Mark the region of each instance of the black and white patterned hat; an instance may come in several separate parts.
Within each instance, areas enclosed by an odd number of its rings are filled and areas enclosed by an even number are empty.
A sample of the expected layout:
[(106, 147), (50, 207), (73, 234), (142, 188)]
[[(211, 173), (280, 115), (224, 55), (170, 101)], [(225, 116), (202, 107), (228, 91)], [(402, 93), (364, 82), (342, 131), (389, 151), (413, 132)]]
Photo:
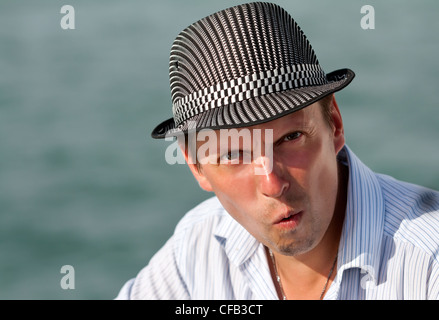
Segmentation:
[(213, 14), (189, 26), (179, 34), (172, 46), (170, 56), (170, 81), (173, 117), (163, 122), (152, 131), (152, 138), (162, 138), (195, 129), (200, 130), (206, 128), (217, 129), (249, 126), (273, 120), (290, 113), (299, 110), (348, 85), (354, 77), (354, 72), (348, 69), (341, 69), (327, 74), (323, 71), (311, 46), (301, 29), (285, 10), (275, 4), (258, 2), (236, 6)]

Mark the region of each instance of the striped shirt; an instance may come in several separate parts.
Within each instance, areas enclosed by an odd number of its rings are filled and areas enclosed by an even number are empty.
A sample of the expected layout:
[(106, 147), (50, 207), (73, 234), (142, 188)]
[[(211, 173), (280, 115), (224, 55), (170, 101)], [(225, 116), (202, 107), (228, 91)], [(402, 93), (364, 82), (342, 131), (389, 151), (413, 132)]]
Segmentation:
[[(374, 173), (359, 160), (346, 145), (340, 154), (343, 162), (349, 166), (348, 198), (344, 223), (338, 252), (337, 274), (324, 299), (439, 299), (439, 192), (404, 182), (398, 181), (388, 176)], [(173, 235), (136, 277), (125, 284), (115, 299), (278, 299), (270, 271), (264, 247), (227, 213), (215, 196), (202, 203), (187, 213), (179, 223)]]

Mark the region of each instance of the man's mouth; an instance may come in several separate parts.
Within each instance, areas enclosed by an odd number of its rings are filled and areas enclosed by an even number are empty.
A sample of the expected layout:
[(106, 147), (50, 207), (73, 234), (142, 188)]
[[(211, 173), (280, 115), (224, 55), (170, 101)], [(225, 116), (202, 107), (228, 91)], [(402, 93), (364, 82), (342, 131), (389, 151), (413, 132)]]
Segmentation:
[(282, 228), (293, 229), (297, 227), (300, 222), (301, 218), (303, 214), (303, 210), (298, 212), (289, 212), (283, 216), (279, 217), (279, 219), (273, 224), (276, 226)]

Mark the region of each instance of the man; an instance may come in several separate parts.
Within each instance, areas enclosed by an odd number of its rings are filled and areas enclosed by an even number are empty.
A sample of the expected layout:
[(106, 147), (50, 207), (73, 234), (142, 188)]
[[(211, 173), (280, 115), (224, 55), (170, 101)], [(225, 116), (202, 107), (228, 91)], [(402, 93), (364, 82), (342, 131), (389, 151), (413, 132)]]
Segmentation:
[(345, 144), (342, 118), (334, 94), (348, 85), (354, 77), (352, 70), (344, 69), (324, 74), (306, 37), (291, 17), (281, 7), (266, 3), (251, 3), (227, 9), (200, 20), (187, 28), (177, 37), (171, 50), (170, 77), (174, 117), (159, 125), (151, 134), (155, 138), (177, 136), (189, 167), (202, 189), (216, 193), (215, 197), (204, 202), (186, 214), (177, 227), (174, 234), (136, 278), (126, 283), (118, 295), (118, 299), (439, 299), (439, 192), (402, 182), (374, 173), (363, 164)]

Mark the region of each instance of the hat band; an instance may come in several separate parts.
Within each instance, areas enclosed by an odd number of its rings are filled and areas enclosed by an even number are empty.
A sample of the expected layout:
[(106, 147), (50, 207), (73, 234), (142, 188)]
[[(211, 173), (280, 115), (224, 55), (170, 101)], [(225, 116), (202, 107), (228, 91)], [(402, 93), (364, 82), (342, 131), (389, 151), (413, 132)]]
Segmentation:
[(327, 83), (326, 77), (324, 72), (318, 64), (299, 64), (297, 65), (282, 67), (278, 69), (263, 71), (214, 85), (192, 93), (176, 101), (173, 105), (174, 122), (177, 126), (186, 120), (202, 112), (222, 106), (271, 93), (304, 87), (318, 85), (322, 85)]

